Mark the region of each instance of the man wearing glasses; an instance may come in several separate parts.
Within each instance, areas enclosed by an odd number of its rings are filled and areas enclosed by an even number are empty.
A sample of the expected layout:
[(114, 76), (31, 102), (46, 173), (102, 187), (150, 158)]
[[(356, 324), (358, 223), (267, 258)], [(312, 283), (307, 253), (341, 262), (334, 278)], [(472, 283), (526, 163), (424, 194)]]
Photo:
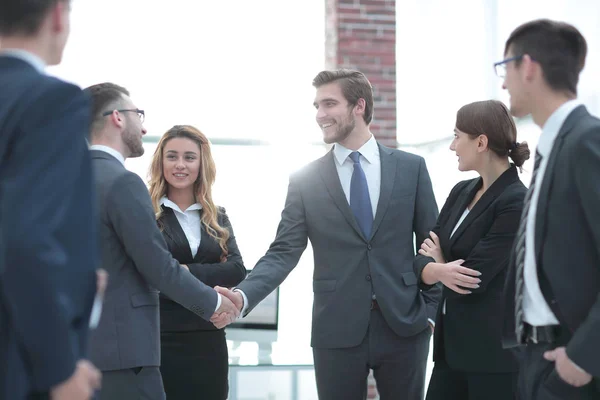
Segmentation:
[(533, 121), (543, 130), (537, 148), (531, 181), (514, 247), (510, 272), (507, 278), (507, 308), (505, 342), (506, 347), (526, 344), (519, 380), (519, 398), (524, 400), (537, 399), (591, 400), (600, 398), (600, 257), (600, 186), (598, 182), (600, 171), (600, 121), (594, 117), (576, 100), (579, 75), (585, 64), (587, 49), (586, 40), (575, 27), (565, 23), (547, 20), (535, 20), (520, 26), (510, 36), (505, 45), (505, 59), (495, 64), (498, 75), (504, 79), (503, 88), (509, 91), (511, 112), (516, 117), (532, 116)]
[(92, 99), (91, 153), (99, 202), (102, 266), (110, 275), (103, 312), (98, 327), (91, 333), (90, 358), (103, 373), (103, 382), (99, 400), (123, 400), (140, 399), (165, 400), (165, 395), (160, 372), (159, 291), (204, 319), (209, 320), (215, 312), (231, 322), (240, 314), (230, 300), (199, 281), (173, 258), (157, 225), (149, 193), (141, 178), (124, 167), (125, 158), (143, 156), (142, 136), (147, 133), (143, 125), (145, 113), (134, 105), (126, 89), (110, 83), (103, 83), (85, 89)]

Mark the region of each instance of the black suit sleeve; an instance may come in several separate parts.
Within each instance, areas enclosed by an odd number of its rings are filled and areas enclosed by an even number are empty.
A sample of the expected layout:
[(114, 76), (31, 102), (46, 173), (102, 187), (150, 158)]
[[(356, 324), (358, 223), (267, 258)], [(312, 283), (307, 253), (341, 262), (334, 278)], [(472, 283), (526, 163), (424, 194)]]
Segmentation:
[[(444, 221), (448, 219), (447, 215), (451, 212), (456, 200), (458, 194), (468, 181), (461, 182), (454, 186), (447, 198), (438, 217), (435, 225), (432, 231), (439, 236), (441, 228), (441, 221)], [(435, 261), (432, 257), (424, 256), (418, 253), (418, 251), (425, 238), (421, 241), (416, 243), (417, 250), (417, 254), (413, 263), (413, 268), (419, 283), (419, 287), (423, 290), (429, 290), (434, 287), (441, 287), (441, 283), (430, 285), (425, 284), (422, 280), (422, 274), (423, 270), (427, 264), (435, 262)], [(426, 238), (430, 237), (428, 234)]]
[[(96, 225), (93, 219), (90, 160), (84, 138), (89, 129), (90, 113), (89, 103), (79, 88), (56, 81), (45, 88), (24, 112), (24, 121), (19, 125), (8, 156), (3, 163), (0, 182), (1, 206), (0, 236), (4, 242), (3, 257), (4, 271), (0, 280), (2, 299), (18, 337), (19, 345), (32, 371), (32, 383), (35, 390), (45, 391), (70, 377), (79, 358), (84, 356), (80, 340), (87, 331), (87, 323), (95, 288), (95, 274), (97, 251)], [(83, 181), (85, 190), (79, 186)]]
[[(600, 216), (598, 209), (600, 202), (600, 186), (598, 182), (598, 174), (600, 170), (600, 129), (596, 128), (593, 132), (583, 136), (576, 146), (574, 152), (577, 156), (577, 160), (574, 166), (574, 178), (581, 204), (587, 220), (587, 228), (590, 235), (589, 240), (594, 242), (596, 250), (600, 249)], [(598, 339), (600, 332), (600, 292), (586, 319), (577, 329), (567, 347), (567, 354), (577, 365), (595, 377), (600, 377), (600, 345)], [(595, 268), (600, 268), (597, 264)]]
[(220, 222), (221, 226), (229, 230), (230, 236), (227, 242), (228, 255), (227, 256), (227, 261), (216, 263), (188, 263), (187, 265), (191, 273), (198, 279), (208, 286), (213, 287), (218, 285), (224, 287), (233, 287), (239, 284), (246, 276), (246, 272), (240, 252), (236, 242), (233, 230), (230, 221), (225, 211), (222, 207), (220, 210), (221, 221)]
[[(485, 236), (481, 238), (477, 244), (469, 254), (462, 265), (468, 268), (476, 270), (483, 274), (478, 278), (481, 279), (480, 287), (476, 289), (471, 289), (463, 288), (472, 292), (471, 295), (484, 292), (491, 281), (503, 270), (508, 267), (511, 251), (522, 213), (525, 191), (513, 191), (504, 198), (499, 199), (495, 217), (491, 227)], [(448, 291), (447, 298), (453, 298), (466, 296), (453, 291)]]
[[(431, 230), (435, 227), (438, 216), (438, 209), (428, 171), (424, 159), (420, 158), (419, 176), (415, 202), (415, 208), (413, 229), (416, 241), (415, 246), (417, 250), (423, 241), (428, 237)], [(421, 292), (427, 306), (429, 319), (435, 320), (438, 304), (441, 297), (442, 289), (441, 283), (429, 287)], [(417, 274), (417, 280), (420, 281), (420, 274)]]
[(132, 173), (125, 173), (114, 182), (108, 194), (107, 205), (109, 212), (109, 217), (116, 234), (141, 275), (147, 280), (150, 285), (162, 292), (170, 298), (206, 320), (210, 320), (215, 310), (217, 303), (217, 292), (198, 281), (173, 258), (168, 250), (165, 240), (157, 226), (149, 194), (146, 187), (140, 177)]

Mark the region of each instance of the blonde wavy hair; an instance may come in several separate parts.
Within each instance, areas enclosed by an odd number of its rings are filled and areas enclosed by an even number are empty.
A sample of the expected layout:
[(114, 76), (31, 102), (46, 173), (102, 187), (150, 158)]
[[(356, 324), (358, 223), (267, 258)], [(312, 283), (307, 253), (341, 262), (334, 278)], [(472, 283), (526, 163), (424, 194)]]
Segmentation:
[(209, 235), (218, 241), (224, 256), (228, 254), (227, 244), (230, 234), (228, 229), (221, 227), (218, 222), (218, 209), (212, 198), (212, 188), (216, 175), (216, 169), (209, 142), (205, 135), (196, 128), (189, 125), (175, 125), (162, 136), (153, 155), (152, 161), (149, 170), (149, 190), (157, 221), (162, 215), (160, 199), (167, 195), (168, 183), (164, 177), (163, 166), (164, 149), (168, 141), (174, 138), (183, 138), (190, 139), (198, 145), (200, 152), (200, 168), (198, 177), (194, 184), (195, 201), (201, 204), (203, 211), (201, 221)]

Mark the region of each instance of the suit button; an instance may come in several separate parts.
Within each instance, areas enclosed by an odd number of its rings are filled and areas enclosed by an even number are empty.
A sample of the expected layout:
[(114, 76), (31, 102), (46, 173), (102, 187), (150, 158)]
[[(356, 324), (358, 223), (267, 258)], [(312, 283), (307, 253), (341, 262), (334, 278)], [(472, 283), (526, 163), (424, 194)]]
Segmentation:
[(366, 275), (365, 279), (367, 280), (365, 281), (371, 281), (371, 276), (370, 275)]
[(369, 249), (367, 250), (372, 250), (372, 248), (371, 244), (368, 244), (367, 248)]

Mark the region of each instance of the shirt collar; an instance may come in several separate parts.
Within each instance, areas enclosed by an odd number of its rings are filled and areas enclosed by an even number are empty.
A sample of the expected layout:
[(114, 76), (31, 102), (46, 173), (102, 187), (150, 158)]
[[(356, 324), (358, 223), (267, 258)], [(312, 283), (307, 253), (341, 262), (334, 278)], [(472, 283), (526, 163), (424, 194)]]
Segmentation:
[[(365, 160), (371, 164), (379, 157), (379, 148), (375, 139), (373, 135), (371, 135), (370, 139), (357, 150), (365, 159)], [(335, 143), (334, 148), (334, 154), (335, 158), (340, 166), (342, 165), (353, 151), (345, 147), (338, 143)]]
[(124, 166), (125, 160), (124, 156), (121, 153), (114, 149), (110, 147), (102, 145), (93, 145), (88, 148), (91, 150), (97, 150), (105, 152), (111, 155), (121, 162)]
[(558, 109), (553, 112), (544, 125), (537, 148), (537, 151), (544, 157), (548, 156), (552, 148), (554, 141), (566, 119), (574, 109), (578, 107), (582, 103), (577, 99), (570, 100), (561, 105)]
[(172, 209), (184, 215), (187, 211), (200, 210), (202, 209), (202, 205), (198, 203), (193, 204), (186, 209), (185, 212), (180, 209), (175, 203), (170, 200), (165, 196), (163, 196), (160, 200), (160, 204)]
[(0, 49), (0, 55), (7, 56), (19, 59), (29, 64), (34, 67), (37, 71), (41, 73), (45, 73), (46, 64), (41, 58), (34, 54), (25, 50), (19, 49)]

